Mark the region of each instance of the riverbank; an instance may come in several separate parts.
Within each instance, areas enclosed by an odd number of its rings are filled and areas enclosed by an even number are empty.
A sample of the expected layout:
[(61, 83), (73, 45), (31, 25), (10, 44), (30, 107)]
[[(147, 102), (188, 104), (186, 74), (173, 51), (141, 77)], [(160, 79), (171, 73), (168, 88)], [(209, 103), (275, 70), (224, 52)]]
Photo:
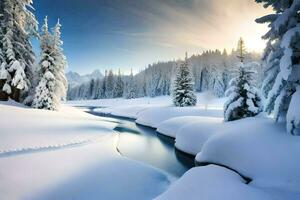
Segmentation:
[(113, 130), (118, 133), (118, 138), (117, 148), (120, 154), (130, 159), (136, 160), (146, 164), (150, 165), (163, 171), (167, 173), (172, 177), (174, 176), (178, 178), (183, 175), (186, 171), (195, 166), (195, 161), (194, 163), (195, 156), (186, 155), (186, 154), (175, 150), (174, 144), (175, 142), (173, 138), (167, 137), (163, 135), (159, 135), (153, 128), (137, 125), (132, 119), (123, 117), (119, 117), (113, 116), (109, 114), (102, 114), (98, 112), (94, 112), (95, 108), (91, 107), (85, 111), (93, 115), (103, 117), (107, 120), (112, 121), (117, 120), (118, 124)]
[[(138, 99), (129, 104), (129, 100), (113, 100), (110, 106), (106, 104), (109, 107), (96, 109), (97, 112), (136, 119), (136, 123), (151, 127), (163, 134), (176, 138), (176, 147), (185, 152), (196, 155), (196, 161), (207, 166), (194, 168), (190, 170), (157, 199), (183, 199), (188, 197), (185, 195), (181, 198), (180, 194), (189, 194), (189, 199), (199, 199), (200, 195), (203, 199), (258, 199), (295, 200), (300, 199), (300, 174), (297, 166), (300, 164), (300, 141), (299, 137), (288, 135), (285, 130), (284, 124), (276, 124), (267, 116), (263, 113), (256, 117), (236, 121), (228, 123), (224, 123), (222, 117), (222, 100), (218, 99), (211, 100), (212, 104), (207, 103), (203, 104), (205, 94), (198, 94), (198, 104), (196, 107), (182, 108), (177, 108), (173, 107), (170, 100), (165, 97), (159, 97), (152, 100), (153, 104), (149, 103), (146, 98)], [(101, 105), (102, 100), (96, 100), (92, 105)], [(248, 180), (244, 180), (239, 174), (243, 175)], [(206, 165), (212, 163), (217, 165)], [(115, 102), (119, 102), (117, 106)]]
[(118, 120), (102, 118), (88, 114), (81, 110), (64, 105), (59, 112), (32, 109), (11, 101), (9, 102), (0, 102), (0, 128), (0, 199), (10, 199), (15, 200), (24, 199), (63, 200), (70, 199), (74, 200), (91, 199), (110, 199), (114, 200), (125, 199), (153, 199), (167, 189), (171, 181), (167, 175), (160, 170), (122, 156), (116, 150), (117, 137), (113, 129), (119, 125)]

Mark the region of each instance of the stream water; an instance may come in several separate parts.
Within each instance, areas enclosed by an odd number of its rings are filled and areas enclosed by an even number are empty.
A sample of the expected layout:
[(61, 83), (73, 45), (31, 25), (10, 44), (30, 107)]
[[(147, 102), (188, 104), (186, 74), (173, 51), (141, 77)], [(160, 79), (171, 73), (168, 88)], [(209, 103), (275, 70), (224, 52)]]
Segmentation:
[(176, 177), (179, 177), (185, 173), (190, 168), (194, 167), (194, 157), (190, 155), (181, 152), (175, 149), (174, 144), (175, 143), (174, 139), (164, 136), (156, 132), (154, 129), (139, 125), (136, 124), (132, 119), (110, 116), (105, 115), (98, 113), (94, 111), (95, 107), (89, 107), (87, 112), (94, 115), (98, 116), (105, 117), (105, 120), (116, 121), (118, 124), (114, 130), (119, 133), (119, 141), (117, 146), (117, 150), (124, 156), (148, 164), (152, 166), (160, 169)]

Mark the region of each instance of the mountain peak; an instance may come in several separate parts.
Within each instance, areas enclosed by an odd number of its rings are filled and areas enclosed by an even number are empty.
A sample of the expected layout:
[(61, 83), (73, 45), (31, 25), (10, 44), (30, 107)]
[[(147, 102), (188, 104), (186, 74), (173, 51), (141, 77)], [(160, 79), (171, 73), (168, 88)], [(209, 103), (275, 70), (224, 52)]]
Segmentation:
[(92, 72), (92, 73), (84, 75), (81, 75), (76, 72), (70, 71), (67, 74), (66, 72), (66, 77), (68, 81), (70, 89), (77, 86), (88, 82), (93, 79), (99, 79), (103, 78), (103, 75), (99, 69), (97, 69)]

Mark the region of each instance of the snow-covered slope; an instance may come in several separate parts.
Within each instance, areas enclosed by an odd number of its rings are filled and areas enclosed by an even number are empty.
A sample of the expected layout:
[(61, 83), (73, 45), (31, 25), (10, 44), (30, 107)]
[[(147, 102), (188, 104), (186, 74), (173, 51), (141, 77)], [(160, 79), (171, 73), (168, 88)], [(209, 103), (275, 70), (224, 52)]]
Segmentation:
[(103, 74), (99, 71), (101, 70), (94, 70), (91, 74), (81, 75), (76, 72), (69, 71), (71, 72), (66, 73), (66, 77), (68, 81), (68, 83), (71, 88), (82, 84), (87, 82), (93, 79), (99, 79), (103, 78)]
[(180, 179), (172, 185), (166, 192), (159, 196), (156, 200), (169, 200), (173, 199), (180, 200), (200, 200), (198, 199), (205, 200), (275, 200), (270, 194), (259, 188), (254, 187), (249, 185), (246, 185), (244, 180), (236, 173), (228, 169), (221, 167), (213, 165), (207, 166), (194, 168), (190, 170)]
[[(270, 199), (279, 200), (300, 200), (300, 175), (299, 171), (300, 159), (300, 141), (298, 137), (287, 134), (284, 124), (276, 124), (267, 116), (263, 113), (255, 117), (225, 123), (222, 117), (224, 99), (212, 99), (205, 101), (205, 95), (198, 93), (198, 103), (196, 107), (180, 108), (173, 107), (169, 97), (159, 97), (152, 99), (143, 98), (132, 100), (101, 100), (85, 102), (72, 102), (73, 104), (86, 105), (90, 104), (107, 107), (96, 109), (101, 112), (128, 117), (135, 118), (138, 123), (156, 128), (161, 133), (176, 138), (176, 147), (185, 152), (196, 155), (196, 160), (201, 164), (211, 164), (208, 166), (195, 168), (187, 172), (164, 193), (157, 199), (175, 199), (179, 200), (192, 199), (215, 200), (226, 199), (243, 199), (266, 200)], [(239, 174), (252, 180), (248, 184)]]
[(153, 199), (167, 189), (170, 183), (168, 176), (156, 169), (120, 156), (116, 150), (117, 136), (112, 129), (119, 123), (112, 120), (108, 121), (100, 117), (92, 116), (78, 109), (63, 105), (61, 112), (31, 109), (14, 102), (9, 102), (0, 102), (0, 172), (0, 199), (19, 200), (54, 200), (109, 199), (113, 200), (126, 199)]

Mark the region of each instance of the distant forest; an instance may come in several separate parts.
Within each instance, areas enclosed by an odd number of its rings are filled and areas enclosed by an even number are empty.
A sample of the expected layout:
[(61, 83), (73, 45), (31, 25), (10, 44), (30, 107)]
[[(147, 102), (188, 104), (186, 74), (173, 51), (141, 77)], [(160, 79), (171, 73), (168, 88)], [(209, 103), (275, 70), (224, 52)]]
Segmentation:
[[(89, 81), (75, 86), (69, 85), (67, 96), (68, 100), (102, 99), (109, 98), (134, 98), (147, 96), (152, 97), (163, 95), (170, 95), (171, 84), (177, 67), (182, 60), (175, 60), (177, 61), (161, 62), (155, 63), (150, 65), (145, 69), (135, 75), (131, 74), (126, 76), (121, 74), (121, 72), (115, 73), (111, 70), (105, 72), (105, 76), (94, 77)], [(235, 49), (231, 53), (227, 53), (225, 49), (221, 52), (220, 50), (210, 50), (204, 52), (200, 55), (193, 55), (188, 58), (188, 63), (192, 71), (194, 79), (196, 92), (211, 91), (216, 97), (223, 97), (235, 70), (236, 70), (236, 64), (240, 61), (237, 57), (238, 53)], [(262, 55), (255, 53), (246, 53), (245, 63), (254, 62), (257, 69), (257, 87), (261, 85), (263, 77), (263, 71), (260, 59)]]

